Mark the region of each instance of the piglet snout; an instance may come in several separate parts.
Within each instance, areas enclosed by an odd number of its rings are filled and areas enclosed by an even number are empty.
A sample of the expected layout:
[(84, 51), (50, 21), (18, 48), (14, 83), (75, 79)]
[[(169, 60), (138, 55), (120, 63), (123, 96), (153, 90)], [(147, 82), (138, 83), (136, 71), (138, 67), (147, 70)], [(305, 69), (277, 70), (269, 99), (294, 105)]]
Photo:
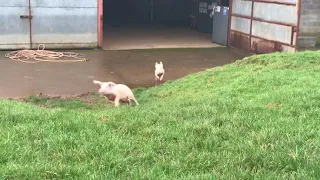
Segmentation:
[(98, 90), (99, 93), (103, 93), (103, 90), (101, 89)]

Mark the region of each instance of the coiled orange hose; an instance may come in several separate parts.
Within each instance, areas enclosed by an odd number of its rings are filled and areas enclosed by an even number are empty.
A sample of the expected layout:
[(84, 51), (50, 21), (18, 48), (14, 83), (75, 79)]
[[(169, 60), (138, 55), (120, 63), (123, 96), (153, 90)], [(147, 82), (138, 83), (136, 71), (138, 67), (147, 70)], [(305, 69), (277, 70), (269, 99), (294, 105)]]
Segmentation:
[[(88, 59), (86, 59), (84, 54), (71, 52), (57, 52), (53, 51), (45, 50), (44, 51), (45, 47), (43, 44), (40, 44), (37, 50), (24, 50), (14, 51), (6, 54), (5, 57), (9, 58), (12, 60), (27, 63), (51, 62), (79, 62), (88, 61)], [(42, 46), (42, 49), (39, 48)]]

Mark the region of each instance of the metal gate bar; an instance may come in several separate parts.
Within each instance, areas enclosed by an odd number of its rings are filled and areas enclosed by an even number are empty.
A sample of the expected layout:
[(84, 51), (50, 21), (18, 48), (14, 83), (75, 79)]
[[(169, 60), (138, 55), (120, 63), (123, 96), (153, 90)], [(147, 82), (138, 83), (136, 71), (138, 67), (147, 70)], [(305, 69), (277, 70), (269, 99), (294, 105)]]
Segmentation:
[(31, 8), (31, 0), (28, 0), (28, 15), (20, 15), (20, 19), (28, 19), (29, 23), (29, 48), (32, 49), (32, 17), (33, 19)]
[(28, 0), (29, 6), (29, 15), (28, 20), (29, 18), (29, 23), (30, 29), (29, 27), (30, 35), (30, 49), (32, 49), (32, 17), (31, 4), (31, 0)]

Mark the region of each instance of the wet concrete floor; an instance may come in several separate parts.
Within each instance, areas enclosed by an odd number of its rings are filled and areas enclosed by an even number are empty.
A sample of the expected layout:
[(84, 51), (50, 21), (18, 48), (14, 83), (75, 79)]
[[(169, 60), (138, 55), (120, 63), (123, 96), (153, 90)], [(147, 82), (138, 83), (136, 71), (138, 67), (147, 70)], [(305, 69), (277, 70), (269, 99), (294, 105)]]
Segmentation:
[(157, 61), (162, 61), (166, 72), (163, 81), (172, 80), (183, 77), (189, 74), (205, 70), (205, 69), (230, 63), (247, 55), (228, 48), (207, 48), (205, 49), (164, 49), (142, 50), (102, 51), (104, 50), (93, 50), (71, 51), (85, 54), (89, 61), (85, 62), (59, 63), (52, 63), (46, 62), (31, 64), (13, 61), (5, 57), (6, 51), (0, 51), (0, 65), (1, 69), (0, 74), (0, 97), (18, 97), (34, 95), (41, 93), (49, 95), (71, 95), (97, 91), (98, 87), (92, 83), (93, 80), (108, 81), (112, 81), (116, 83), (126, 83), (131, 88), (154, 86), (154, 63)]
[(104, 25), (104, 45), (103, 49), (108, 50), (119, 50), (138, 49), (171, 48), (199, 48), (220, 47), (224, 47), (214, 43), (212, 43), (212, 38), (210, 33), (202, 33), (187, 27), (169, 27), (161, 25), (130, 25), (118, 27), (111, 27), (107, 25)]

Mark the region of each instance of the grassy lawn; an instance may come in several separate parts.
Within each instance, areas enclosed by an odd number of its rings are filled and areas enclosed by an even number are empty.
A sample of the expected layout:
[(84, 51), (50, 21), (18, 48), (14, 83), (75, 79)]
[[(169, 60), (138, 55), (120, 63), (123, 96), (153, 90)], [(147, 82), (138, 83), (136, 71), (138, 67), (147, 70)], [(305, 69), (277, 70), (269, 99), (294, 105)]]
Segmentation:
[(93, 94), (85, 99), (49, 99), (41, 97), (31, 97), (25, 102), (6, 100), (0, 100), (0, 179), (108, 179), (179, 179), (183, 180), (206, 179), (282, 179), (320, 179), (320, 51), (296, 53), (278, 53), (249, 57), (232, 64), (215, 68), (174, 81), (170, 81), (156, 88), (136, 89), (135, 94), (141, 106), (123, 106), (115, 108), (106, 103)]

